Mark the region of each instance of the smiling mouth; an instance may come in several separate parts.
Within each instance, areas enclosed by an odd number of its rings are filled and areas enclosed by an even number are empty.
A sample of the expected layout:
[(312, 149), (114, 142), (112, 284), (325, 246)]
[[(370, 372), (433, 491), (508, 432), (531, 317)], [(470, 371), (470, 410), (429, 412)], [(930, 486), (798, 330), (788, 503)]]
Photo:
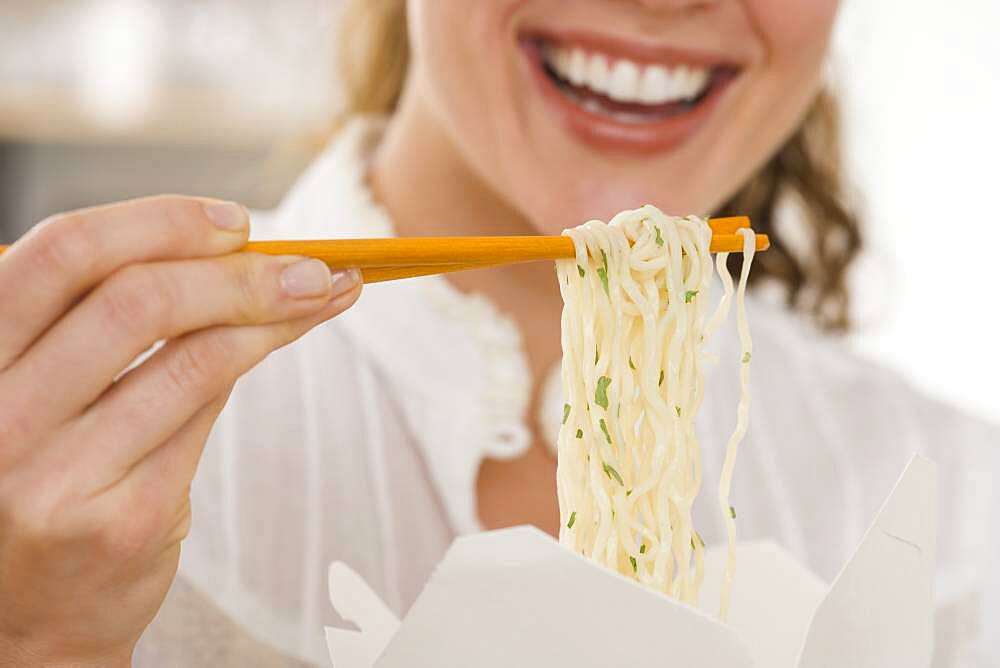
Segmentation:
[(558, 39), (546, 37), (525, 38), (522, 43), (532, 62), (547, 98), (561, 108), (572, 129), (589, 140), (619, 148), (658, 150), (677, 145), (695, 132), (723, 91), (739, 74), (738, 68), (732, 65), (710, 62), (704, 55), (662, 50), (644, 50), (585, 36)]

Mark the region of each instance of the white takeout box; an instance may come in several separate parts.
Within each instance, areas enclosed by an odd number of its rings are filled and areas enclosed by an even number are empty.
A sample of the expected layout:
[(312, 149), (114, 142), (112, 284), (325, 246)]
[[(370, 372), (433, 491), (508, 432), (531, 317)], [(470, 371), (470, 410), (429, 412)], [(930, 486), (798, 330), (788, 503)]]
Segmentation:
[[(771, 542), (740, 543), (729, 623), (645, 588), (566, 549), (540, 531), (526, 526), (457, 538), (401, 623), (353, 570), (336, 561), (328, 572), (331, 602), (344, 619), (356, 624), (361, 631), (326, 628), (327, 642), (335, 668), (408, 668), (593, 667), (832, 668), (927, 668), (933, 651), (932, 583), (936, 537), (937, 466), (919, 456), (911, 460), (855, 552), (830, 586)], [(712, 548), (707, 555), (705, 583), (701, 598), (707, 609), (717, 609), (725, 548)]]

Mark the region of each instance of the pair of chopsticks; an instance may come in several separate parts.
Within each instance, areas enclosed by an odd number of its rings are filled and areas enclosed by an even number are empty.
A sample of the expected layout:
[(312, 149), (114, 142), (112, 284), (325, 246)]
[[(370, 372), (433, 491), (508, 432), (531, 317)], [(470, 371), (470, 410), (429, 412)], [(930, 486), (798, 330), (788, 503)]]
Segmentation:
[[(276, 255), (295, 255), (319, 259), (333, 269), (358, 268), (366, 284), (406, 278), (526, 262), (571, 259), (576, 256), (575, 246), (569, 237), (524, 235), (499, 237), (429, 237), (249, 242), (242, 251)], [(708, 221), (713, 233), (710, 248), (711, 252), (742, 252), (744, 240), (737, 230), (750, 227), (749, 217), (715, 218)], [(765, 250), (770, 246), (767, 235), (757, 234), (756, 250)], [(0, 254), (6, 247), (0, 246)]]
[[(277, 255), (300, 255), (319, 259), (332, 268), (360, 268), (365, 284), (399, 279), (528, 262), (573, 259), (576, 255), (575, 247), (570, 237), (525, 235), (497, 237), (426, 237), (300, 241), (265, 241), (249, 243), (244, 250)], [(711, 252), (742, 252), (744, 240), (737, 230), (750, 227), (750, 218), (738, 217), (711, 219), (709, 223), (713, 233), (710, 248)], [(768, 236), (757, 234), (756, 250), (766, 250), (769, 246)]]

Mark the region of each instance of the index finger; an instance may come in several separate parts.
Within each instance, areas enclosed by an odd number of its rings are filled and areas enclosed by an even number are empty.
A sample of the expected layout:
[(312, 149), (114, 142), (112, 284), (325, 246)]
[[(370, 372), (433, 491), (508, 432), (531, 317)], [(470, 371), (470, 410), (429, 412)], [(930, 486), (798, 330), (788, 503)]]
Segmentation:
[(57, 215), (39, 224), (0, 257), (0, 370), (5, 369), (16, 359), (78, 299), (108, 276), (128, 264), (156, 260), (193, 258), (228, 254), (244, 247), (249, 233), (249, 215), (239, 204), (208, 199), (173, 196), (158, 196)]

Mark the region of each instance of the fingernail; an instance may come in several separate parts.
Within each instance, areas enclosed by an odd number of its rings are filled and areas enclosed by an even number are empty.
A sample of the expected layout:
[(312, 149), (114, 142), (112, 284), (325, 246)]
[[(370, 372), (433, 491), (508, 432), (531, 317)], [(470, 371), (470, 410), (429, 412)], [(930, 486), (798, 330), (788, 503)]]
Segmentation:
[(238, 231), (248, 226), (248, 216), (245, 208), (238, 204), (231, 202), (211, 202), (204, 205), (205, 213), (215, 226), (226, 231)]
[(347, 293), (354, 289), (359, 283), (361, 279), (360, 272), (356, 269), (349, 269), (347, 270), (339, 271), (332, 274), (332, 295), (334, 298)]
[(295, 263), (284, 269), (281, 275), (281, 286), (285, 293), (294, 298), (315, 298), (329, 295), (333, 284), (333, 278), (327, 266), (317, 259), (310, 259)]

